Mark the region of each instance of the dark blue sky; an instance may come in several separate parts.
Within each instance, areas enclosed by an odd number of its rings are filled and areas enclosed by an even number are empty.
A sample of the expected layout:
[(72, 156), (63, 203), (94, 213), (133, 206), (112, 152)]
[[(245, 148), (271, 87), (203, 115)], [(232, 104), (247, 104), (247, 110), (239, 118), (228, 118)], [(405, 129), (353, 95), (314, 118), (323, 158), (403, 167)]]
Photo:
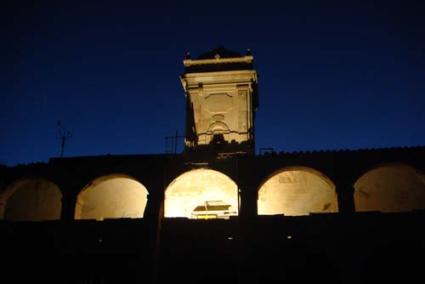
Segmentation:
[(183, 70), (182, 60), (187, 50), (194, 56), (221, 45), (240, 52), (250, 48), (255, 58), (255, 66), (259, 74), (260, 105), (256, 120), (256, 146), (288, 151), (350, 148), (348, 149), (425, 145), (425, 5), (422, 1), (94, 1), (22, 1), (11, 1), (2, 4), (2, 34), (0, 75), (0, 163), (10, 165), (47, 160), (58, 155), (60, 150), (56, 124), (59, 119), (74, 134), (65, 148), (65, 156), (159, 153), (166, 151), (164, 137), (177, 131), (184, 133), (184, 95), (178, 77)]

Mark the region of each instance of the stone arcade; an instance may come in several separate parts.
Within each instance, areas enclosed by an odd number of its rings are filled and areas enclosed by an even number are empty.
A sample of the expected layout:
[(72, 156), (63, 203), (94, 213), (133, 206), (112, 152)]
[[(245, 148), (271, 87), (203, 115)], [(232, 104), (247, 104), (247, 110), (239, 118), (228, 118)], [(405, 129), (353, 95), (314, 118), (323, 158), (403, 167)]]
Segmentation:
[(172, 154), (52, 158), (49, 162), (0, 168), (0, 203), (2, 256), (6, 263), (4, 274), (18, 282), (25, 279), (53, 283), (167, 283), (176, 281), (181, 283), (284, 283), (323, 281), (334, 283), (368, 283), (398, 279), (408, 281), (420, 273), (420, 263), (413, 258), (424, 258), (425, 240), (423, 228), (425, 202), (425, 147), (361, 150), (255, 154), (255, 112), (258, 106), (257, 77), (251, 52), (244, 55), (219, 47), (194, 59), (186, 56), (181, 80), (186, 97), (186, 147), (182, 154)]

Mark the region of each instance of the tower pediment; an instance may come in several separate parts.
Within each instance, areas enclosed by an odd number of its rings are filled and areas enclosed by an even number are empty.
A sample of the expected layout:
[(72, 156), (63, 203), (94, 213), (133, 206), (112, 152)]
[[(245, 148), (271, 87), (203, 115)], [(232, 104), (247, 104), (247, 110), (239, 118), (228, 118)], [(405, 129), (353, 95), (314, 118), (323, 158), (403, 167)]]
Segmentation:
[[(184, 63), (185, 71), (181, 78), (182, 85), (186, 93), (187, 105), (186, 115), (187, 123), (186, 148), (193, 150), (213, 144), (218, 141), (240, 145), (238, 152), (247, 153), (252, 153), (254, 148), (254, 112), (257, 106), (256, 99), (257, 74), (253, 67), (253, 56), (249, 54), (243, 56), (238, 53), (223, 48), (219, 48), (203, 54), (196, 59), (185, 58)], [(220, 134), (219, 141), (214, 136)]]

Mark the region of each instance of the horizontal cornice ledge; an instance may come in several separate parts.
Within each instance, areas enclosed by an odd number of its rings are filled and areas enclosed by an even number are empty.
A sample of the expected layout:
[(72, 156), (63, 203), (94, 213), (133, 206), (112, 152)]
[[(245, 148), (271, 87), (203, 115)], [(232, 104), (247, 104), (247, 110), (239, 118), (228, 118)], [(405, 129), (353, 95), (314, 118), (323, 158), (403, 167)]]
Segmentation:
[(251, 64), (253, 60), (253, 56), (247, 55), (249, 56), (238, 57), (226, 58), (222, 58), (218, 57), (213, 59), (198, 59), (194, 60), (192, 59), (187, 59), (183, 60), (183, 63), (185, 67), (187, 67), (199, 65), (220, 64), (235, 63), (244, 63)]

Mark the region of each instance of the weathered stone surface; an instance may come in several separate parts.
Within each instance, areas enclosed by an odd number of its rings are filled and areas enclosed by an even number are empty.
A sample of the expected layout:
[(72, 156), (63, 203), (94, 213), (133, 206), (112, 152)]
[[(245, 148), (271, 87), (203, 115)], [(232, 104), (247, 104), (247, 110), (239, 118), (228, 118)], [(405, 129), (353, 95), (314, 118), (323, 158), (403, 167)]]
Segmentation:
[[(189, 148), (201, 145), (207, 145), (213, 142), (213, 137), (218, 134), (222, 135), (226, 143), (234, 143), (253, 142), (253, 97), (256, 89), (257, 77), (256, 71), (250, 68), (253, 60), (253, 56), (243, 56), (227, 58), (222, 58), (218, 55), (216, 58), (210, 59), (184, 60), (185, 66), (197, 66), (197, 72), (187, 71), (181, 77), (182, 83), (189, 101), (192, 108), (187, 110), (187, 115), (193, 117), (194, 126), (188, 126), (194, 128), (194, 137), (196, 137), (196, 141), (186, 139), (186, 144)], [(235, 68), (235, 70), (228, 70), (216, 72), (207, 72), (211, 65), (220, 65), (233, 64), (236, 63), (241, 64), (246, 68)]]
[(4, 219), (16, 221), (32, 221), (55, 220), (60, 219), (62, 206), (62, 195), (57, 185), (45, 179), (32, 179), (21, 179), (8, 186), (4, 192), (0, 196), (0, 219)]

